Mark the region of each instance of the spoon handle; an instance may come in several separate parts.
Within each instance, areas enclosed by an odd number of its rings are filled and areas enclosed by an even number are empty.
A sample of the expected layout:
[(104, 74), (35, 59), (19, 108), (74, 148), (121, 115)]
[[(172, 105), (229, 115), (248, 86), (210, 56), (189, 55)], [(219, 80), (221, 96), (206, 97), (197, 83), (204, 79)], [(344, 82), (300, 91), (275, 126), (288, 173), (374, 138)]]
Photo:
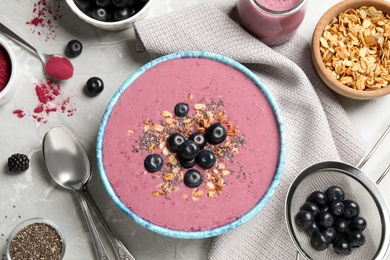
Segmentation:
[(101, 222), (108, 236), (111, 243), (115, 250), (116, 256), (117, 254), (118, 259), (123, 260), (135, 260), (135, 259), (132, 255), (126, 248), (109, 226), (105, 220), (101, 212), (97, 206), (88, 189), (89, 188), (84, 189), (87, 200), (89, 201)]
[(84, 215), (90, 232), (92, 237), (93, 243), (96, 251), (97, 257), (98, 260), (108, 260), (109, 258), (108, 254), (107, 253), (101, 240), (95, 225), (93, 221), (93, 219), (88, 207), (87, 204), (84, 193), (82, 189), (76, 189), (75, 192), (79, 201)]
[(31, 51), (40, 57), (39, 51), (15, 33), (7, 27), (4, 24), (0, 23), (0, 32), (1, 32), (10, 38), (23, 45)]

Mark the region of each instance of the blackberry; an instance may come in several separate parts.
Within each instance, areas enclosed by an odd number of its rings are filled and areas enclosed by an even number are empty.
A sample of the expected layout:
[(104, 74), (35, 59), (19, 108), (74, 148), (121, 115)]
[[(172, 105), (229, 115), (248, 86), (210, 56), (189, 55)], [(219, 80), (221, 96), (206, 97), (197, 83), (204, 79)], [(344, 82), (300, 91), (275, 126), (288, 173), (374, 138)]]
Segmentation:
[(28, 169), (30, 160), (29, 160), (28, 156), (23, 154), (17, 153), (18, 154), (13, 154), (12, 156), (8, 158), (8, 168), (10, 172), (15, 172), (24, 171)]

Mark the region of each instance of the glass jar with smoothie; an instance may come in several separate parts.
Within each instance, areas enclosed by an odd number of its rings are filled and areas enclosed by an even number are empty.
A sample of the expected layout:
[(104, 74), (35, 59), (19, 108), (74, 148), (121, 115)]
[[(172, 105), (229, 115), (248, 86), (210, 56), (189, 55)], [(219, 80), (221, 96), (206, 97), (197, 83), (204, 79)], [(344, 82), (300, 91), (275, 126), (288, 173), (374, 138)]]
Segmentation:
[(289, 40), (295, 33), (305, 16), (307, 0), (239, 0), (237, 4), (238, 18), (241, 26), (254, 36), (266, 44), (271, 46), (283, 43)]

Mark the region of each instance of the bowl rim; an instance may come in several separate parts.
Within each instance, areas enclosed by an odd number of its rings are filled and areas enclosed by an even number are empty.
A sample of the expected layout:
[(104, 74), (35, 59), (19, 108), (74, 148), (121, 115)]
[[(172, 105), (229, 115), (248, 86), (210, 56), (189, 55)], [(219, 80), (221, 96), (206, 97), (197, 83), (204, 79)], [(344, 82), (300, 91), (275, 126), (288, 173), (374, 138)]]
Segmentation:
[[(244, 66), (238, 62), (224, 56), (214, 53), (198, 51), (180, 52), (166, 55), (151, 61), (132, 74), (119, 88), (109, 103), (105, 111), (98, 131), (96, 148), (98, 169), (101, 179), (106, 190), (111, 198), (119, 208), (129, 216), (137, 223), (146, 228), (159, 234), (177, 238), (194, 239), (206, 238), (219, 235), (237, 227), (246, 222), (261, 210), (269, 201), (276, 189), (282, 176), (283, 168), (285, 160), (285, 137), (283, 121), (276, 103), (269, 92), (257, 76)], [(156, 225), (142, 218), (133, 212), (120, 201), (109, 181), (105, 171), (103, 160), (103, 151), (104, 135), (109, 118), (112, 111), (123, 92), (140, 76), (149, 69), (160, 63), (175, 59), (180, 59), (182, 58), (204, 58), (214, 60), (232, 67), (246, 75), (259, 89), (266, 98), (274, 114), (278, 125), (279, 137), (279, 156), (277, 165), (273, 179), (264, 195), (253, 208), (235, 220), (218, 227), (210, 229), (198, 231), (188, 231), (174, 230)]]
[(97, 26), (101, 28), (112, 28), (116, 27), (120, 25), (130, 24), (136, 20), (139, 17), (147, 10), (154, 0), (149, 0), (137, 13), (130, 17), (121, 21), (107, 22), (99, 21), (90, 17), (83, 12), (78, 8), (74, 2), (74, 0), (66, 0), (67, 3), (71, 10), (81, 18), (90, 24)]
[(4, 48), (8, 55), (10, 60), (11, 69), (11, 73), (7, 83), (3, 90), (0, 91), (0, 99), (5, 98), (5, 97), (11, 90), (14, 86), (14, 84), (16, 76), (16, 69), (17, 65), (16, 64), (16, 60), (15, 55), (13, 50), (7, 42), (7, 41), (2, 38), (0, 38), (0, 45)]
[[(374, 6), (378, 9), (390, 14), (390, 3), (386, 1), (368, 0), (360, 1), (346, 0), (334, 5), (324, 13), (318, 22), (314, 30), (313, 34), (311, 47), (312, 49), (312, 58), (316, 71), (327, 86), (337, 93), (350, 98), (363, 100), (381, 97), (390, 93), (390, 83), (389, 85), (378, 90), (367, 90), (363, 91), (354, 89), (343, 84), (336, 80), (331, 74), (322, 61), (322, 57), (320, 51), (320, 39), (325, 28), (333, 18), (338, 16), (342, 12), (350, 8), (358, 8), (362, 6)], [(387, 9), (387, 12), (383, 11)]]
[(58, 226), (52, 221), (46, 218), (42, 217), (33, 217), (24, 220), (20, 222), (13, 228), (8, 237), (6, 248), (6, 256), (8, 260), (12, 260), (10, 253), (11, 243), (16, 234), (22, 229), (32, 224), (37, 223), (43, 223), (48, 225), (54, 228), (60, 237), (62, 242), (62, 250), (61, 254), (60, 259), (63, 259), (65, 254), (66, 248), (66, 242), (64, 234)]

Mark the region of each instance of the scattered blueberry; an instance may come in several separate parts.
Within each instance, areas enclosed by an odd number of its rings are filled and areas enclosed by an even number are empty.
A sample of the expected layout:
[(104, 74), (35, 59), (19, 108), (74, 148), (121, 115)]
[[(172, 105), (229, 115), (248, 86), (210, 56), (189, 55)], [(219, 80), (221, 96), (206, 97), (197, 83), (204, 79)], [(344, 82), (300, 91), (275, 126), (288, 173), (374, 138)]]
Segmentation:
[(320, 209), (327, 206), (328, 205), (326, 194), (320, 191), (313, 191), (308, 197), (307, 201), (309, 201), (317, 204), (317, 205)]
[(88, 95), (92, 95), (93, 96), (98, 94), (102, 92), (104, 88), (104, 84), (102, 80), (98, 77), (92, 77), (88, 79), (85, 86), (85, 91)]
[(187, 171), (184, 176), (184, 183), (187, 187), (194, 188), (198, 187), (203, 182), (203, 178), (201, 173), (197, 170), (195, 169), (191, 169)]
[(180, 145), (178, 154), (181, 157), (185, 160), (190, 160), (194, 159), (198, 156), (199, 152), (199, 148), (195, 142), (191, 140), (186, 140), (185, 142)]
[(311, 236), (311, 240), (310, 241), (311, 245), (314, 249), (318, 251), (322, 251), (328, 248), (329, 244), (329, 243), (326, 236), (322, 233), (320, 232), (316, 232)]
[(350, 255), (351, 253), (351, 248), (349, 244), (349, 243), (346, 242), (345, 239), (341, 238), (338, 238), (334, 241), (333, 246), (335, 252), (341, 255)]
[(178, 152), (180, 147), (186, 140), (186, 139), (182, 134), (178, 133), (174, 133), (169, 136), (167, 140), (168, 149), (173, 152), (177, 153)]
[(350, 220), (349, 226), (350, 230), (355, 231), (363, 231), (367, 227), (367, 223), (365, 219), (362, 217), (358, 216)]
[(65, 55), (68, 57), (73, 58), (78, 56), (81, 54), (83, 47), (81, 42), (77, 40), (73, 40), (69, 41), (66, 47), (65, 51)]
[(219, 123), (214, 123), (207, 128), (205, 136), (207, 141), (211, 144), (213, 144), (213, 145), (222, 143), (226, 138), (227, 136), (227, 130), (225, 126), (223, 124)]
[(325, 193), (327, 197), (328, 203), (332, 203), (334, 201), (342, 202), (343, 201), (345, 196), (344, 192), (342, 188), (338, 186), (330, 186), (325, 192)]
[(179, 159), (180, 165), (184, 168), (188, 169), (194, 167), (196, 164), (196, 160), (194, 159), (190, 160), (186, 160), (181, 157)]
[(145, 158), (144, 162), (144, 166), (147, 171), (151, 172), (155, 172), (160, 171), (163, 165), (163, 161), (162, 157), (158, 154), (150, 154)]
[(298, 227), (304, 229), (306, 229), (310, 227), (314, 221), (314, 218), (310, 211), (302, 210), (295, 215), (295, 222)]
[(343, 217), (348, 220), (349, 220), (359, 215), (360, 211), (360, 207), (359, 206), (355, 201), (351, 200), (344, 200), (344, 210)]
[(95, 8), (92, 12), (92, 18), (93, 18), (99, 21), (107, 21), (108, 19), (108, 13), (106, 9), (105, 8), (99, 7), (100, 8)]
[(203, 133), (199, 132), (196, 132), (192, 134), (187, 138), (190, 140), (194, 141), (198, 146), (201, 151), (207, 144), (206, 138), (205, 137)]
[(187, 116), (188, 112), (189, 112), (189, 108), (188, 104), (180, 102), (181, 103), (176, 104), (174, 108), (174, 112), (177, 117), (183, 117)]
[(29, 160), (28, 156), (24, 154), (17, 153), (12, 155), (8, 158), (8, 170), (11, 172), (17, 172), (26, 171), (29, 167), (30, 160)]
[(202, 150), (196, 158), (196, 161), (199, 166), (205, 169), (209, 169), (213, 167), (215, 165), (216, 161), (216, 157), (213, 151), (207, 150)]

